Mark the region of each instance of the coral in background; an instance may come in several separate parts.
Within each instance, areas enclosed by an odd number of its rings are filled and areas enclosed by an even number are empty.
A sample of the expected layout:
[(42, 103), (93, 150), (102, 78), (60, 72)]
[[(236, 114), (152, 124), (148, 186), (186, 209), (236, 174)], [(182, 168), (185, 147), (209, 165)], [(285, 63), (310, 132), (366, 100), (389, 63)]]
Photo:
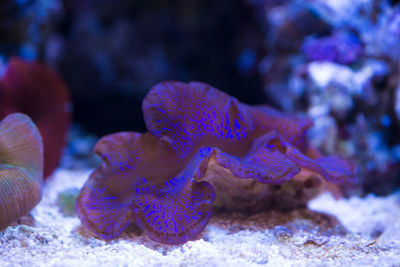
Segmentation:
[(68, 142), (64, 150), (60, 163), (60, 168), (75, 169), (90, 169), (95, 168), (100, 165), (101, 161), (93, 152), (93, 148), (98, 140), (98, 137), (92, 133), (86, 132), (82, 126), (74, 123), (68, 133), (68, 137), (67, 138)]
[(29, 60), (45, 60), (50, 64), (50, 59), (58, 56), (62, 45), (60, 42), (60, 35), (54, 34), (55, 30), (61, 30), (64, 13), (63, 5), (61, 0), (52, 0), (48, 1), (38, 0), (3, 0), (0, 4), (0, 36), (2, 36), (0, 43), (0, 58), (6, 61), (9, 57), (18, 55), (22, 58)]
[(17, 58), (12, 58), (9, 61), (4, 75), (0, 81), (0, 118), (4, 118), (7, 115), (14, 112), (21, 112), (29, 115), (35, 123), (39, 129), (43, 138), (45, 163), (44, 168), (44, 176), (48, 177), (59, 164), (60, 159), (70, 121), (70, 114), (72, 109), (68, 89), (58, 75), (45, 66), (39, 63), (28, 62)]
[(43, 149), (42, 140), (39, 131), (29, 117), (22, 114), (15, 113), (8, 116), (0, 122), (0, 220), (0, 231), (12, 224), (17, 222), (20, 217), (28, 214), (31, 210), (41, 200), (41, 190), (43, 178)]
[(327, 1), (314, 0), (302, 1), (247, 1), (256, 8), (254, 13), (263, 18), (260, 22), (264, 26), (266, 35), (265, 56), (258, 67), (264, 78), (265, 92), (276, 105), (287, 111), (298, 111), (307, 112), (314, 121), (314, 126), (310, 131), (310, 141), (326, 153), (336, 153), (353, 158), (360, 170), (361, 183), (357, 189), (361, 194), (371, 192), (382, 194), (389, 193), (400, 184), (400, 159), (397, 152), (400, 142), (399, 111), (400, 57), (400, 5), (386, 0), (372, 1), (353, 1), (349, 0)]
[[(204, 83), (192, 82), (187, 84), (178, 82), (165, 82), (154, 86), (143, 101), (143, 111), (148, 132), (144, 134), (133, 132), (121, 132), (104, 137), (96, 144), (95, 151), (103, 160), (103, 164), (93, 172), (80, 193), (77, 203), (77, 213), (83, 224), (95, 233), (105, 239), (116, 238), (133, 221), (154, 240), (162, 243), (179, 244), (194, 238), (204, 229), (210, 218), (213, 202), (222, 207), (250, 211), (268, 207), (272, 202), (295, 206), (302, 205), (321, 190), (322, 180), (315, 176), (319, 175), (333, 183), (354, 183), (356, 179), (355, 169), (351, 162), (334, 156), (322, 156), (310, 146), (305, 138), (307, 129), (313, 124), (309, 119), (284, 114), (268, 106), (250, 106), (241, 103), (236, 99)], [(279, 192), (269, 185), (282, 185), (292, 180), (291, 186)], [(317, 175), (301, 173), (301, 169), (312, 171)], [(290, 191), (295, 191), (296, 195), (291, 195)]]
[(350, 33), (344, 32), (337, 32), (332, 35), (327, 37), (319, 38), (312, 37), (305, 39), (302, 49), (304, 54), (305, 53), (309, 60), (314, 61), (325, 61), (336, 62), (342, 64), (350, 64), (354, 62), (359, 59), (363, 51), (362, 46), (358, 38)]

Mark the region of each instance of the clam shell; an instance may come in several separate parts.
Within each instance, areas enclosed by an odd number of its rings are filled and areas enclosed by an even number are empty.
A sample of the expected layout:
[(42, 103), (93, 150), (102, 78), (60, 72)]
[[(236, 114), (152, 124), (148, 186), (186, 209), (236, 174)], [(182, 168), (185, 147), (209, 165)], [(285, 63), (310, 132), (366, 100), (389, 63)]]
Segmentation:
[(4, 229), (11, 224), (16, 222), (20, 217), (28, 214), (37, 204), (41, 199), (41, 190), (43, 178), (43, 148), (42, 139), (38, 130), (30, 118), (23, 114), (15, 113), (6, 117), (0, 124), (0, 230)]

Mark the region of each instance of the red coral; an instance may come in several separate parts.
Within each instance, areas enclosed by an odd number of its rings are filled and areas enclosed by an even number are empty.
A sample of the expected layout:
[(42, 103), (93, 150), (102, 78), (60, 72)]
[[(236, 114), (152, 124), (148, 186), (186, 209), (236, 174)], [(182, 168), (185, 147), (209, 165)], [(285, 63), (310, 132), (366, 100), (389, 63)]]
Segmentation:
[(37, 126), (43, 138), (45, 163), (44, 170), (44, 176), (48, 177), (58, 165), (60, 160), (62, 149), (65, 143), (66, 133), (70, 123), (71, 103), (68, 88), (59, 76), (54, 72), (45, 66), (39, 63), (29, 62), (16, 58), (10, 58), (6, 71), (0, 83), (0, 119), (11, 113), (20, 112), (29, 115)]

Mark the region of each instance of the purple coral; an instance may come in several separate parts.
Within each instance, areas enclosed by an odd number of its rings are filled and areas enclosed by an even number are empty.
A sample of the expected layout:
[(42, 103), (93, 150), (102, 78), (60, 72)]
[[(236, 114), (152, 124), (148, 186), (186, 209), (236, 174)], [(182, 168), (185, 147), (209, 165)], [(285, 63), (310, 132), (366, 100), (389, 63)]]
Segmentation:
[(359, 39), (354, 35), (350, 33), (338, 32), (330, 36), (319, 38), (313, 38), (313, 37), (306, 39), (303, 45), (302, 49), (304, 54), (312, 61), (327, 61), (334, 62), (342, 64), (350, 64), (359, 59), (363, 52), (363, 48)]

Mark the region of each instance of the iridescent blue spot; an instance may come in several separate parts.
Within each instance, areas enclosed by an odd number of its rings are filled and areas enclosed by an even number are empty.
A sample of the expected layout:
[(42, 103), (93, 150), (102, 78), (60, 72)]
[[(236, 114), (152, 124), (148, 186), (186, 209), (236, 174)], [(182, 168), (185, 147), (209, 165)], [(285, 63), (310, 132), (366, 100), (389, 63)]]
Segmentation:
[(274, 147), (274, 144), (266, 144), (265, 147), (271, 149), (275, 148)]
[(237, 120), (236, 118), (235, 121), (235, 127), (236, 129), (240, 129), (241, 126)]

